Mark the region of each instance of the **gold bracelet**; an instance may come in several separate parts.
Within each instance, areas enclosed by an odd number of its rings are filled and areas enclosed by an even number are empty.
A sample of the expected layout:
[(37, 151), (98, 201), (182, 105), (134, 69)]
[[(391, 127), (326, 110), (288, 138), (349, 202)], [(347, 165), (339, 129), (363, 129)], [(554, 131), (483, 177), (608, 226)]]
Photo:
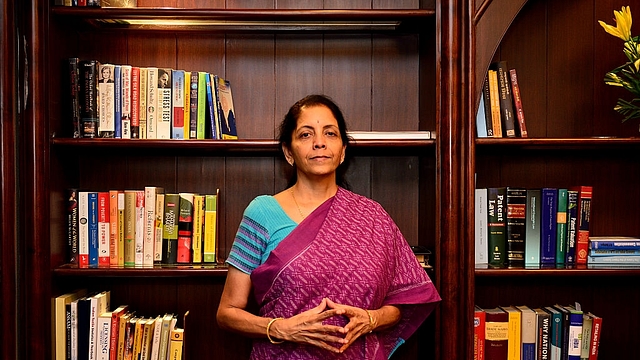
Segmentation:
[(372, 316), (369, 310), (365, 309), (369, 318), (371, 330), (370, 329), (369, 333), (372, 333), (374, 326), (374, 321)]
[(285, 341), (275, 341), (271, 338), (270, 333), (270, 328), (273, 323), (278, 320), (282, 320), (284, 318), (280, 317), (278, 317), (270, 320), (266, 328), (266, 333), (267, 337), (272, 344), (280, 344), (284, 342)]

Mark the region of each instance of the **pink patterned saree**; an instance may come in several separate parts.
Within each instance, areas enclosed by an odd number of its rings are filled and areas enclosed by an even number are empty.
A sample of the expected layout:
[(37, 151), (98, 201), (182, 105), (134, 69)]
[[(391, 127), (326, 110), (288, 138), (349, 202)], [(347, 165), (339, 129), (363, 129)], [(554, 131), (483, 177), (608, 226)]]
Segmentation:
[[(369, 309), (377, 309), (384, 305), (397, 305), (403, 314), (400, 322), (390, 329), (361, 336), (342, 354), (335, 354), (313, 346), (293, 343), (272, 344), (265, 339), (255, 340), (251, 359), (387, 359), (400, 344), (414, 333), (431, 312), (440, 298), (434, 286), (424, 270), (417, 261), (408, 244), (391, 218), (378, 203), (339, 187), (335, 196), (320, 206), (293, 230), (271, 253), (266, 261), (252, 272), (251, 277), (261, 316), (287, 318), (316, 306), (326, 297), (338, 303)], [(340, 326), (345, 326), (349, 319), (341, 316), (326, 320)]]

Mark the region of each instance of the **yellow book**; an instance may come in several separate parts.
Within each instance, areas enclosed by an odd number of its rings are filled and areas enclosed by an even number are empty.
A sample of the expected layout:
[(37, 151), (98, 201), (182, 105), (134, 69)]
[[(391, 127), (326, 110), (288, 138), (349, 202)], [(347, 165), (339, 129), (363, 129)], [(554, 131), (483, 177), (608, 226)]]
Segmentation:
[(139, 139), (147, 139), (147, 106), (148, 72), (146, 68), (140, 66), (140, 74), (139, 97)]
[(217, 237), (217, 202), (218, 195), (205, 195), (205, 211), (204, 234), (204, 263), (212, 263), (216, 262), (216, 251), (215, 253)]
[(194, 202), (193, 209), (194, 207), (193, 220), (193, 238), (192, 249), (193, 253), (192, 260), (193, 263), (202, 263), (202, 252), (203, 232), (203, 228), (205, 212), (205, 195), (194, 195)]
[(190, 134), (190, 104), (191, 82), (191, 72), (185, 70), (184, 75), (184, 114), (183, 118), (184, 120), (183, 124), (184, 128), (184, 139), (189, 139), (190, 137), (189, 132)]
[(497, 73), (495, 70), (489, 70), (488, 73), (491, 104), (492, 121), (494, 134), (493, 137), (502, 137), (501, 113), (500, 112), (500, 99), (498, 82)]
[(151, 318), (146, 320), (143, 327), (142, 332), (141, 349), (139, 359), (142, 360), (147, 360), (151, 359), (151, 347), (156, 320), (155, 318)]
[(144, 329), (147, 319), (145, 318), (138, 318), (135, 324), (134, 336), (133, 345), (133, 359), (140, 359), (140, 356), (142, 348), (142, 341)]
[(165, 197), (164, 193), (157, 193), (155, 202), (156, 206), (155, 211), (155, 224), (154, 247), (154, 263), (161, 263), (162, 259), (162, 250), (163, 230), (164, 208)]
[(124, 238), (125, 240), (124, 231), (125, 203), (125, 195), (123, 191), (119, 191), (117, 195), (117, 202), (118, 206), (117, 213), (118, 232), (117, 237), (117, 267), (124, 267)]
[(133, 315), (133, 312), (127, 312), (121, 316), (118, 322), (118, 334), (117, 351), (117, 355), (116, 360), (125, 360), (124, 356), (126, 345), (126, 339), (127, 325)]
[(169, 354), (168, 359), (173, 360), (182, 360), (182, 351), (183, 343), (184, 329), (176, 328), (171, 331), (169, 349)]
[(118, 200), (118, 190), (109, 190), (109, 219), (110, 223), (109, 228), (110, 233), (109, 233), (110, 267), (118, 267)]
[[(87, 291), (84, 289), (62, 295), (55, 298), (54, 303), (53, 318), (54, 331), (52, 331), (52, 338), (54, 358), (56, 360), (66, 360), (67, 341), (66, 324), (71, 321), (70, 319), (71, 313), (67, 311), (67, 305), (70, 305), (72, 301), (76, 300), (86, 295)], [(69, 316), (69, 321), (66, 317)]]
[(135, 255), (136, 251), (135, 247), (136, 237), (136, 190), (126, 190), (124, 193), (124, 267), (135, 267)]
[(508, 313), (508, 353), (507, 360), (521, 360), (521, 335), (522, 317), (522, 313), (516, 307), (512, 306), (508, 306), (506, 307), (501, 307), (504, 311)]

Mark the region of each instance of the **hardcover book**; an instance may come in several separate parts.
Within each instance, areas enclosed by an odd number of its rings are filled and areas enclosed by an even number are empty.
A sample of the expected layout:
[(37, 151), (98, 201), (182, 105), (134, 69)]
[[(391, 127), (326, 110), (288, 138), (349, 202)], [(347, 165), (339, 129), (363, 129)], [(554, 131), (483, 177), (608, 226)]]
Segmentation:
[(136, 190), (125, 190), (124, 193), (124, 267), (135, 267), (135, 247), (136, 225)]
[(557, 233), (556, 229), (557, 207), (557, 188), (543, 188), (541, 193), (542, 197), (541, 220), (541, 250), (540, 261), (541, 265), (555, 265), (556, 247), (556, 239)]
[(69, 67), (68, 65), (69, 74), (68, 80), (69, 94), (69, 113), (72, 120), (72, 134), (73, 138), (80, 138), (82, 134), (80, 111), (80, 75), (79, 58), (75, 57), (71, 57), (68, 61)]
[(118, 191), (117, 199), (118, 207), (118, 239), (117, 243), (118, 251), (118, 263), (117, 263), (119, 267), (124, 267), (125, 249), (125, 195), (124, 191)]
[(221, 138), (219, 130), (220, 130), (219, 115), (217, 100), (215, 96), (215, 89), (214, 74), (207, 74), (206, 79), (206, 94), (208, 114), (208, 122), (207, 120), (209, 139), (219, 139)]
[(575, 265), (576, 245), (578, 225), (578, 191), (574, 190), (568, 189), (567, 194), (567, 235), (566, 244), (567, 248), (565, 254), (565, 266), (571, 266)]
[(537, 359), (549, 358), (551, 351), (551, 335), (550, 314), (539, 308), (534, 309), (537, 317), (537, 336), (536, 343), (537, 355)]
[(113, 110), (114, 118), (114, 122), (115, 134), (111, 137), (122, 138), (122, 65), (114, 65), (114, 95), (113, 100), (114, 112)]
[(185, 129), (185, 74), (184, 70), (172, 70), (172, 118), (171, 139), (184, 139)]
[(97, 84), (98, 86), (97, 68), (99, 64), (97, 60), (82, 60), (80, 63), (80, 77), (81, 79), (80, 94), (82, 94), (80, 104), (80, 113), (82, 125), (82, 137), (87, 138), (94, 138), (98, 136), (98, 125), (99, 119), (97, 95)]
[(109, 192), (98, 192), (98, 267), (104, 267), (108, 268), (110, 265), (110, 238), (111, 234), (110, 227), (110, 207)]
[(194, 195), (194, 203), (193, 226), (192, 256), (192, 263), (201, 263), (203, 260), (203, 250), (205, 210), (205, 195)]
[(541, 189), (527, 189), (527, 209), (525, 215), (525, 224), (526, 228), (525, 235), (525, 267), (531, 268), (535, 268), (539, 267), (540, 263), (541, 217)]
[(589, 359), (590, 346), (593, 324), (593, 318), (587, 313), (583, 315), (582, 336), (581, 351), (580, 360)]
[(148, 267), (152, 267), (154, 263), (156, 240), (156, 218), (157, 196), (164, 193), (164, 188), (153, 186), (146, 186), (145, 190), (144, 209), (145, 207), (144, 230), (143, 259), (143, 266)]
[(170, 333), (171, 339), (170, 337), (169, 350), (169, 360), (182, 360), (182, 350), (183, 346), (184, 330), (180, 328), (174, 328)]
[(121, 305), (114, 310), (110, 312), (111, 317), (110, 322), (111, 331), (110, 329), (109, 347), (109, 360), (118, 360), (118, 344), (120, 332), (120, 320), (128, 310), (128, 305)]
[(172, 100), (172, 69), (166, 68), (158, 68), (157, 88), (158, 100), (157, 105), (158, 115), (156, 119), (156, 139), (171, 139), (171, 131), (173, 107)]
[(546, 312), (550, 314), (551, 338), (550, 356), (549, 359), (552, 360), (562, 360), (562, 345), (564, 340), (563, 337), (563, 314), (555, 308), (551, 306), (543, 308)]
[(525, 262), (525, 247), (526, 225), (526, 210), (527, 190), (522, 188), (507, 187), (507, 207), (506, 226), (507, 266), (511, 268), (524, 268)]
[(118, 215), (118, 190), (110, 190), (109, 193), (109, 267), (118, 267), (118, 240), (119, 226), (121, 226)]
[(89, 240), (88, 249), (89, 267), (98, 267), (99, 244), (98, 233), (98, 217), (99, 213), (98, 206), (98, 192), (89, 192), (88, 195), (88, 226)]
[(488, 219), (488, 233), (489, 255), (489, 266), (496, 268), (501, 268), (505, 266), (506, 262), (506, 205), (506, 187), (487, 188), (487, 199), (488, 203), (487, 207)]
[(508, 313), (499, 308), (494, 308), (490, 309), (485, 309), (485, 359), (490, 360), (508, 360), (508, 346), (509, 318)]
[(193, 227), (193, 209), (194, 193), (179, 193), (179, 206), (178, 229), (178, 235), (177, 258), (176, 262), (182, 264), (191, 262)]
[(590, 349), (589, 356), (588, 360), (597, 360), (598, 356), (599, 346), (602, 327), (602, 318), (593, 314), (594, 313), (587, 313), (592, 319), (592, 327), (590, 343)]
[(180, 199), (179, 194), (172, 193), (170, 194), (165, 194), (164, 220), (163, 225), (163, 241), (162, 264), (177, 264), (178, 233), (178, 227), (179, 205)]
[(520, 90), (517, 78), (517, 74), (515, 69), (510, 69), (509, 71), (513, 98), (514, 108), (515, 113), (519, 130), (520, 137), (527, 138), (528, 134), (525, 121), (524, 113), (521, 96)]
[(89, 267), (89, 226), (88, 222), (89, 218), (89, 208), (88, 191), (80, 191), (78, 194), (79, 232), (78, 251), (78, 261), (79, 267), (84, 268)]
[(569, 318), (568, 345), (567, 352), (568, 356), (568, 360), (580, 360), (581, 351), (583, 316), (583, 312), (573, 307), (565, 306), (565, 308), (569, 313)]
[(146, 136), (147, 139), (157, 139), (157, 133), (156, 129), (157, 125), (157, 118), (160, 113), (158, 106), (159, 97), (158, 92), (158, 68), (154, 67), (147, 67), (147, 101), (146, 124), (147, 133)]
[(487, 222), (488, 218), (487, 211), (487, 189), (485, 188), (475, 190), (475, 266), (488, 266), (488, 229)]
[(636, 237), (618, 236), (590, 236), (590, 250), (640, 250), (640, 238)]
[(504, 311), (508, 313), (509, 318), (508, 323), (508, 360), (521, 360), (521, 349), (522, 341), (521, 337), (522, 327), (522, 313), (516, 307), (512, 306), (507, 306), (505, 307), (501, 307)]
[[(149, 85), (148, 84), (148, 69), (145, 67), (140, 67), (140, 73), (139, 96), (139, 109), (138, 116), (139, 128), (138, 133), (140, 139), (147, 139), (147, 121), (148, 106), (147, 97)], [(133, 128), (132, 133), (133, 135)]]
[(199, 72), (193, 70), (190, 74), (189, 101), (189, 111), (190, 115), (189, 130), (189, 139), (197, 139), (198, 116), (199, 92), (198, 88), (199, 84)]
[(135, 259), (134, 259), (136, 268), (143, 266), (144, 260), (144, 253), (145, 231), (145, 190), (136, 190), (135, 193)]
[(556, 229), (556, 265), (565, 265), (567, 244), (566, 245), (567, 231), (567, 205), (568, 189), (559, 188), (557, 196), (557, 206)]
[(593, 189), (591, 186), (578, 186), (571, 189), (579, 191), (578, 196), (578, 204), (577, 215), (578, 221), (576, 247), (576, 264), (586, 264), (587, 262), (590, 227), (591, 205)]
[(500, 106), (501, 120), (503, 131), (506, 137), (515, 137), (515, 122), (513, 106), (513, 98), (511, 92), (509, 72), (506, 61), (498, 61), (491, 66), (496, 70), (498, 79), (499, 93)]
[(67, 194), (67, 235), (68, 257), (69, 264), (78, 264), (78, 252), (79, 230), (79, 220), (78, 197), (78, 193), (77, 189), (68, 189)]
[(216, 263), (217, 231), (217, 210), (218, 194), (214, 195), (205, 195), (205, 209), (204, 232), (204, 247), (203, 245), (204, 254), (203, 259), (205, 263)]
[(106, 312), (100, 313), (97, 320), (97, 334), (96, 355), (95, 359), (100, 360), (109, 360), (110, 347), (111, 329), (111, 312), (107, 311)]
[(522, 345), (522, 352), (521, 356), (522, 360), (536, 360), (536, 350), (537, 328), (537, 316), (535, 312), (527, 306), (516, 306), (517, 309), (521, 311), (522, 315), (521, 321), (522, 325), (521, 339)]
[[(56, 360), (66, 360), (66, 355), (70, 347), (71, 340), (67, 335), (67, 328), (71, 326), (71, 317), (70, 304), (74, 301), (86, 295), (86, 290), (82, 289), (61, 295), (55, 298), (54, 305), (53, 319), (52, 322), (54, 325), (54, 331), (52, 331), (52, 339), (54, 358)], [(69, 307), (69, 312), (67, 312), (67, 307)]]
[(483, 309), (476, 305), (474, 311), (474, 360), (484, 360), (485, 347), (485, 330), (486, 322), (485, 313)]
[(155, 219), (154, 252), (154, 259), (153, 257), (154, 264), (159, 264), (162, 262), (163, 244), (163, 231), (164, 217), (165, 197), (164, 191), (161, 193), (157, 192), (156, 195)]
[(197, 124), (197, 131), (196, 135), (197, 139), (206, 139), (206, 122), (208, 105), (207, 96), (207, 79), (209, 78), (209, 74), (205, 72), (198, 72), (198, 93), (197, 97), (198, 101)]
[(185, 70), (184, 75), (184, 86), (183, 90), (184, 94), (184, 107), (183, 111), (184, 115), (184, 139), (190, 139), (190, 119), (191, 113), (190, 109), (191, 99), (191, 72)]

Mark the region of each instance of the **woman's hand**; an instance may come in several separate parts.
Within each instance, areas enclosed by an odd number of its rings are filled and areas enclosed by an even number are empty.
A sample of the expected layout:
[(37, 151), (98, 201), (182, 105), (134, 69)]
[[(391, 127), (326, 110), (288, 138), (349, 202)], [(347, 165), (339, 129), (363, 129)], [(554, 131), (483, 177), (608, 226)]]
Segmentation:
[(342, 352), (348, 348), (351, 344), (361, 336), (372, 332), (375, 328), (376, 321), (373, 315), (373, 311), (370, 312), (372, 316), (371, 319), (367, 310), (360, 308), (336, 303), (327, 298), (327, 304), (329, 308), (342, 311), (342, 315), (349, 318), (349, 322), (344, 328), (346, 332), (345, 341), (339, 351)]
[[(323, 321), (334, 316), (341, 315), (345, 315), (345, 309), (341, 308), (328, 308), (329, 299), (323, 299), (318, 306), (289, 318), (280, 320), (274, 322), (270, 329), (271, 336), (279, 339), (302, 344), (309, 344), (336, 353), (341, 352), (347, 342), (343, 335), (348, 331), (344, 328), (339, 326), (323, 324)], [(335, 344), (342, 345), (340, 349)]]

